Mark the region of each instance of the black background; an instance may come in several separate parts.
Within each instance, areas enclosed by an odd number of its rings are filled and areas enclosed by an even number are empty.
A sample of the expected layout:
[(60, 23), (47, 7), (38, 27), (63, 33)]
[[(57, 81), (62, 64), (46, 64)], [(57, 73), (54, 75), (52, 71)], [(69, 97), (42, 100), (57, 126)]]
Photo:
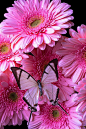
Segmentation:
[[(73, 23), (74, 21), (74, 26), (72, 28), (76, 30), (77, 30), (77, 26), (81, 26), (79, 25), (84, 24), (86, 25), (86, 5), (84, 0), (79, 1), (79, 0), (78, 1), (74, 0), (61, 0), (61, 2), (63, 2), (67, 3), (71, 5), (71, 9), (73, 9), (73, 14), (74, 18)], [(10, 0), (6, 1), (7, 0), (4, 0), (0, 1), (1, 2), (0, 5), (0, 22), (1, 22), (5, 19), (4, 14), (4, 13), (8, 12), (6, 10), (7, 7), (11, 7), (14, 2), (14, 0)], [(16, 127), (18, 127), (18, 129), (21, 129), (21, 127), (24, 127), (24, 129), (27, 129), (27, 124), (25, 120), (24, 123), (23, 121), (21, 126), (6, 126), (5, 125), (4, 129), (16, 129)], [(69, 36), (67, 32), (66, 36)]]

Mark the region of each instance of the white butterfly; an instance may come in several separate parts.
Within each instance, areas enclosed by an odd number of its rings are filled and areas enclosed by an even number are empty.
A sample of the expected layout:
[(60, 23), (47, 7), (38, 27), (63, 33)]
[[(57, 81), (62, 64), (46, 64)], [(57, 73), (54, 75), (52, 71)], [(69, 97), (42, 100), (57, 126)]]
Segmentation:
[(58, 79), (57, 63), (58, 62), (57, 59), (53, 59), (53, 60), (49, 62), (44, 71), (40, 82), (39, 80), (37, 81), (27, 72), (20, 68), (16, 67), (11, 67), (11, 69), (14, 75), (18, 85), (21, 90), (25, 90), (28, 89), (25, 94), (23, 98), (29, 106), (32, 109), (30, 110), (36, 111), (36, 110), (35, 106), (36, 107), (38, 103), (39, 96), (43, 96), (41, 95), (45, 94), (51, 102), (51, 100), (55, 101), (56, 100), (56, 96), (58, 89), (58, 87), (52, 84), (52, 82), (56, 82)]

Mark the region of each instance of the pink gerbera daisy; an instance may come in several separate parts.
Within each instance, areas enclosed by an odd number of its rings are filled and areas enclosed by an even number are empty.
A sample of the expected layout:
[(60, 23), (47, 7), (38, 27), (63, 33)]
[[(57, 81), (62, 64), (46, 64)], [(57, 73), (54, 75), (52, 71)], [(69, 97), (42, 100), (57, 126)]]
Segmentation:
[[(32, 53), (35, 56), (30, 55), (29, 58), (25, 59), (23, 59), (21, 64), (22, 64), (24, 70), (25, 70), (31, 74), (34, 78), (34, 79), (39, 80), (41, 80), (42, 75), (47, 64), (52, 60), (56, 58), (59, 60), (60, 60), (60, 57), (55, 53), (58, 48), (59, 50), (61, 46), (60, 41), (56, 44), (56, 46), (52, 48), (48, 46), (46, 48), (44, 51), (42, 51), (38, 48), (33, 50)], [(54, 83), (58, 88), (59, 86), (60, 91), (58, 92), (60, 92), (59, 97), (60, 101), (64, 101), (69, 99), (70, 96), (74, 91), (73, 87), (72, 89), (73, 83), (71, 80), (72, 79), (66, 78), (62, 75), (62, 71), (61, 70), (57, 65), (58, 69), (57, 67), (58, 71), (58, 81), (55, 83)], [(59, 40), (64, 40), (64, 36), (63, 39), (61, 39)]]
[(23, 57), (26, 57), (24, 55), (19, 53), (19, 51), (13, 52), (11, 48), (11, 44), (10, 40), (11, 38), (9, 36), (3, 35), (0, 34), (0, 72), (4, 72), (6, 70), (8, 69), (6, 68), (10, 69), (10, 67), (15, 66), (18, 64), (20, 64)]
[(4, 14), (7, 19), (2, 22), (2, 32), (5, 34), (13, 34), (15, 35), (12, 40), (13, 41), (12, 46), (12, 47), (14, 50), (14, 51), (20, 48), (21, 49), (27, 48), (28, 52), (29, 51), (33, 50), (34, 46), (35, 48), (39, 47), (42, 50), (44, 50), (47, 44), (52, 47), (55, 45), (55, 41), (59, 41), (58, 40), (61, 36), (61, 34), (65, 34), (66, 32), (65, 28), (68, 28), (72, 26), (74, 24), (69, 20), (73, 20), (73, 16), (70, 15), (73, 13), (73, 10), (69, 9), (70, 7), (71, 6), (66, 3), (61, 3), (61, 1), (59, 0), (54, 0), (50, 2), (50, 0), (24, 0), (18, 1), (14, 1), (13, 7), (11, 7), (7, 8), (8, 13)]
[(79, 103), (76, 110), (78, 111), (76, 112), (83, 114), (83, 119), (86, 119), (86, 78), (83, 78), (82, 80), (78, 82), (78, 85), (75, 85), (75, 90), (79, 92), (76, 97), (75, 100), (79, 102)]
[(23, 99), (22, 99), (25, 93), (25, 91), (21, 91), (18, 87), (13, 77), (12, 76), (8, 78), (8, 76), (7, 75), (3, 73), (3, 74), (0, 75), (0, 81), (1, 79), (0, 86), (3, 86), (3, 90), (1, 90), (0, 95), (0, 125), (5, 126), (9, 124), (12, 125), (21, 125), (23, 120), (27, 120), (28, 122), (30, 111), (28, 109), (28, 105), (25, 103)]
[(73, 100), (76, 95), (77, 94), (73, 95), (72, 95), (69, 101), (67, 101), (64, 103), (62, 103), (60, 104), (68, 114), (67, 114), (57, 105), (55, 106), (45, 103), (43, 105), (39, 105), (40, 109), (39, 111), (39, 115), (37, 115), (35, 114), (31, 122), (30, 123), (29, 127), (34, 129), (35, 128), (39, 127), (37, 128), (42, 129), (81, 129), (82, 123), (82, 115), (81, 117), (78, 113), (77, 115), (76, 109), (76, 105), (77, 105)]
[(44, 51), (42, 51), (38, 48), (36, 48), (31, 52), (33, 55), (34, 56), (30, 55), (29, 54), (28, 58), (26, 58), (22, 59), (22, 62), (21, 62), (23, 69), (30, 73), (36, 80), (41, 80), (42, 75), (47, 64), (52, 60), (56, 58), (59, 60), (61, 58), (59, 56), (55, 54), (56, 50), (60, 48), (60, 44), (58, 41), (58, 44), (54, 47), (52, 48), (48, 46), (46, 48)]
[(77, 27), (77, 31), (79, 32), (77, 32), (72, 29), (70, 29), (70, 32), (69, 30), (71, 36), (72, 36), (71, 38), (67, 38), (66, 37), (65, 42), (61, 42), (63, 49), (57, 50), (57, 54), (61, 56), (63, 56), (63, 58), (59, 61), (58, 65), (59, 63), (59, 66), (63, 68), (63, 73), (65, 77), (71, 77), (72, 74), (72, 79), (74, 83), (76, 83), (84, 77), (85, 77), (86, 69), (86, 26), (84, 25), (80, 25), (82, 26)]

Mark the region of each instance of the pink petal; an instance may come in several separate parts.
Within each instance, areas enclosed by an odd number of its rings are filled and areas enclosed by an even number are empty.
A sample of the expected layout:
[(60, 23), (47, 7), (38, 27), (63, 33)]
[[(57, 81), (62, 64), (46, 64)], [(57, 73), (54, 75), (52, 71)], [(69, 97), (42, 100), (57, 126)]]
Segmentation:
[(78, 80), (79, 82), (79, 78), (80, 79), (83, 74), (84, 76), (84, 73), (82, 69), (83, 68), (78, 67), (74, 74), (73, 75), (72, 79), (75, 84)]
[(78, 61), (75, 61), (68, 67), (67, 71), (65, 68), (66, 72), (65, 73), (63, 69), (63, 73), (65, 74), (65, 77), (67, 77), (74, 73), (76, 70), (78, 66)]
[(39, 7), (39, 1), (38, 0), (34, 0), (34, 5), (33, 3), (35, 9), (35, 5), (37, 10)]
[(59, 26), (53, 26), (51, 27), (55, 30), (60, 30), (62, 28)]
[(15, 125), (17, 125), (18, 121), (18, 117), (16, 113), (14, 113), (12, 120), (12, 124)]
[(1, 67), (1, 71), (5, 71), (8, 67), (8, 62), (6, 60), (2, 62)]
[(6, 120), (7, 114), (7, 110), (4, 110), (3, 114), (0, 121), (2, 123)]
[(47, 8), (50, 1), (50, 0), (45, 1), (47, 0), (43, 0), (39, 3), (41, 3), (40, 6), (40, 8), (46, 9)]
[(50, 37), (48, 35), (44, 34), (43, 33), (44, 40), (46, 44), (49, 44), (51, 41)]
[(22, 48), (20, 49), (24, 48), (31, 42), (32, 38), (31, 36), (27, 36), (26, 39), (25, 37), (22, 45)]
[(15, 61), (21, 61), (22, 59), (22, 57), (20, 56), (16, 56), (15, 59)]
[(77, 39), (80, 38), (79, 34), (74, 30), (73, 29), (69, 29), (69, 32), (70, 36)]
[(44, 43), (43, 43), (38, 47), (42, 50), (44, 50), (46, 48), (46, 44)]
[(29, 115), (30, 115), (30, 111), (26, 110), (23, 110), (22, 112), (24, 119), (28, 121)]
[(82, 124), (77, 118), (73, 117), (72, 116), (71, 122), (79, 126), (83, 125)]
[(62, 58), (58, 63), (59, 66), (61, 67), (65, 67), (71, 64), (75, 59), (74, 55), (72, 54), (68, 55), (67, 55)]
[(54, 29), (52, 28), (46, 28), (46, 32), (47, 34), (51, 34), (54, 33)]
[(80, 129), (82, 128), (76, 125), (70, 120), (69, 123), (69, 127), (72, 129)]
[(22, 120), (23, 118), (22, 112), (23, 111), (19, 110), (18, 115), (19, 119)]
[(36, 37), (33, 41), (32, 46), (33, 44), (33, 47), (37, 48), (39, 46), (37, 42), (36, 41)]
[(36, 39), (37, 44), (40, 45), (43, 43), (43, 37), (41, 36), (37, 36)]

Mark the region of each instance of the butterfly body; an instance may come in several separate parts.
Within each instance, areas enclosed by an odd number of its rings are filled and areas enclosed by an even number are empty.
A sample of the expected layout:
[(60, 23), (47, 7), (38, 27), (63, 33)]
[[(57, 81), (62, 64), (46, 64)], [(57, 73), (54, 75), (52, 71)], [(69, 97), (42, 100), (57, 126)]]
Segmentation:
[(42, 84), (41, 84), (40, 80), (37, 80), (38, 85), (40, 93), (40, 96), (44, 95), (43, 94), (42, 88)]

